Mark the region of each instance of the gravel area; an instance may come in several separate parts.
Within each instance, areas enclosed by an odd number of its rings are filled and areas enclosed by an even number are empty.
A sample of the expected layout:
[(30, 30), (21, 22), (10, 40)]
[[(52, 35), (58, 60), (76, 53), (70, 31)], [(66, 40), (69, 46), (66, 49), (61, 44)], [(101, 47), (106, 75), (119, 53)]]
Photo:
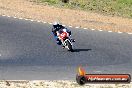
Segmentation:
[(57, 80), (52, 81), (46, 80), (36, 81), (38, 80), (34, 81), (6, 81), (2, 80), (4, 81), (0, 81), (0, 88), (132, 88), (132, 84), (95, 84), (97, 85), (93, 84), (86, 84), (82, 86), (78, 85), (75, 81), (70, 81), (66, 80), (66, 81), (59, 80), (55, 81)]
[(50, 22), (56, 21), (56, 20), (61, 22), (63, 24), (67, 25), (78, 26), (84, 28), (88, 28), (93, 29), (91, 28), (105, 30), (109, 31), (109, 30), (117, 32), (119, 31), (122, 32), (132, 32), (132, 19), (118, 17), (114, 17), (101, 15), (97, 13), (85, 12), (86, 11), (77, 10), (73, 10), (61, 8), (57, 8), (52, 6), (49, 6), (45, 4), (39, 4), (41, 3), (32, 2), (35, 0), (0, 0), (0, 15), (7, 15), (19, 17), (31, 19), (43, 21)]

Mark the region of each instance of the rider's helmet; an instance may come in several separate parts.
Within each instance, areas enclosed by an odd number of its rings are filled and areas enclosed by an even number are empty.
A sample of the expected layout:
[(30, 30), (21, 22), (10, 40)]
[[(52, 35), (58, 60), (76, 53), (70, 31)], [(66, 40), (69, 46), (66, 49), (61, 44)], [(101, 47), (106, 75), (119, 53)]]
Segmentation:
[(55, 25), (59, 25), (59, 22), (56, 22), (56, 21), (52, 24)]

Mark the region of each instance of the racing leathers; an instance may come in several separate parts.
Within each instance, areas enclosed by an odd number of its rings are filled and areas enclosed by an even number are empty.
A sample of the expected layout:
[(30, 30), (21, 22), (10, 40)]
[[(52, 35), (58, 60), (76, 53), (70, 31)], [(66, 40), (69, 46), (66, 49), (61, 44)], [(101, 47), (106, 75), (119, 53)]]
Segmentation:
[(62, 29), (66, 29), (67, 33), (69, 33), (69, 36), (71, 36), (71, 31), (66, 28), (63, 26), (59, 24), (55, 25), (53, 25), (52, 31), (57, 44), (60, 45), (62, 44), (61, 39), (60, 41), (57, 35), (57, 32), (60, 33), (64, 30)]

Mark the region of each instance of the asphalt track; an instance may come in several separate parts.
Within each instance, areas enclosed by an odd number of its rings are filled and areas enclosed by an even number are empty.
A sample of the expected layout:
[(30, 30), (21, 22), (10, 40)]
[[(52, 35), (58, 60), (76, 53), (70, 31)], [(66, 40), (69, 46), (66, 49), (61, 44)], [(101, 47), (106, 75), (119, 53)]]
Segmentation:
[(80, 29), (70, 28), (73, 34), (72, 34), (76, 41), (74, 45), (75, 52), (68, 52), (67, 50), (63, 49), (59, 46), (57, 46), (54, 39), (52, 34), (51, 33), (51, 27), (53, 26), (47, 23), (40, 23), (17, 19), (5, 17), (0, 16), (0, 79), (13, 80), (21, 79), (22, 80), (74, 80), (77, 72), (77, 67), (81, 65), (82, 66), (83, 66), (87, 73), (127, 73), (132, 74), (132, 35), (129, 35), (125, 33), (120, 34), (116, 33), (109, 33), (106, 31), (96, 31)]

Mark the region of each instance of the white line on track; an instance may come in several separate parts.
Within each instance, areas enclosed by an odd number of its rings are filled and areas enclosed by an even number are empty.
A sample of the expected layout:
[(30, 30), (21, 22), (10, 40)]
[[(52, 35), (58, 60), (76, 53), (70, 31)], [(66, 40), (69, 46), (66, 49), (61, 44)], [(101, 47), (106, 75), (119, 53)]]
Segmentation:
[(78, 28), (80, 27), (76, 27), (74, 28)]
[(67, 26), (63, 24), (62, 26)]
[(71, 27), (73, 26), (68, 26)]
[(107, 31), (111, 33), (113, 31)]
[(5, 16), (7, 15), (3, 15), (1, 16)]
[(102, 31), (104, 30), (100, 30), (98, 31)]
[(120, 34), (123, 33), (119, 31), (118, 33)]
[(128, 34), (132, 34), (132, 33), (128, 33)]
[(42, 21), (37, 21), (38, 23)]
[(30, 20), (28, 19), (23, 19), (26, 20)]
[[(22, 19), (26, 20), (33, 21), (40, 23), (41, 22), (45, 24), (46, 23), (53, 24), (49, 22), (47, 22), (43, 21), (45, 22), (41, 21), (37, 20), (39, 21), (30, 19), (23, 18), (19, 18), (14, 16), (13, 18), (17, 18), (22, 20)], [(13, 17), (11, 16), (5, 15), (1, 15), (1, 16), (8, 17)], [(120, 34), (124, 32), (122, 32), (118, 31), (120, 32), (116, 32)], [(132, 33), (126, 33), (131, 35), (132, 35)], [(78, 29), (79, 28), (81, 27), (74, 27)], [(90, 29), (94, 31), (96, 29)], [(110, 33), (114, 31), (108, 31)], [(71, 28), (74, 26), (69, 26)], [(82, 28), (85, 29), (89, 29), (87, 28)], [(104, 31), (102, 30), (97, 30), (100, 31)], [(65, 26), (67, 25), (62, 25)], [(0, 53), (0, 55), (1, 55), (1, 54)]]
[(48, 23), (51, 24), (53, 23)]
[(18, 19), (22, 19), (24, 18), (20, 18)]
[(16, 18), (18, 17), (14, 17), (12, 18)]
[(10, 17), (12, 16), (8, 16), (6, 17)]
[(35, 20), (31, 20), (29, 21), (33, 21)]
[(87, 28), (82, 28), (85, 29), (89, 29)]
[(94, 30), (96, 29), (92, 29), (90, 30)]
[(43, 22), (44, 24), (48, 22)]

